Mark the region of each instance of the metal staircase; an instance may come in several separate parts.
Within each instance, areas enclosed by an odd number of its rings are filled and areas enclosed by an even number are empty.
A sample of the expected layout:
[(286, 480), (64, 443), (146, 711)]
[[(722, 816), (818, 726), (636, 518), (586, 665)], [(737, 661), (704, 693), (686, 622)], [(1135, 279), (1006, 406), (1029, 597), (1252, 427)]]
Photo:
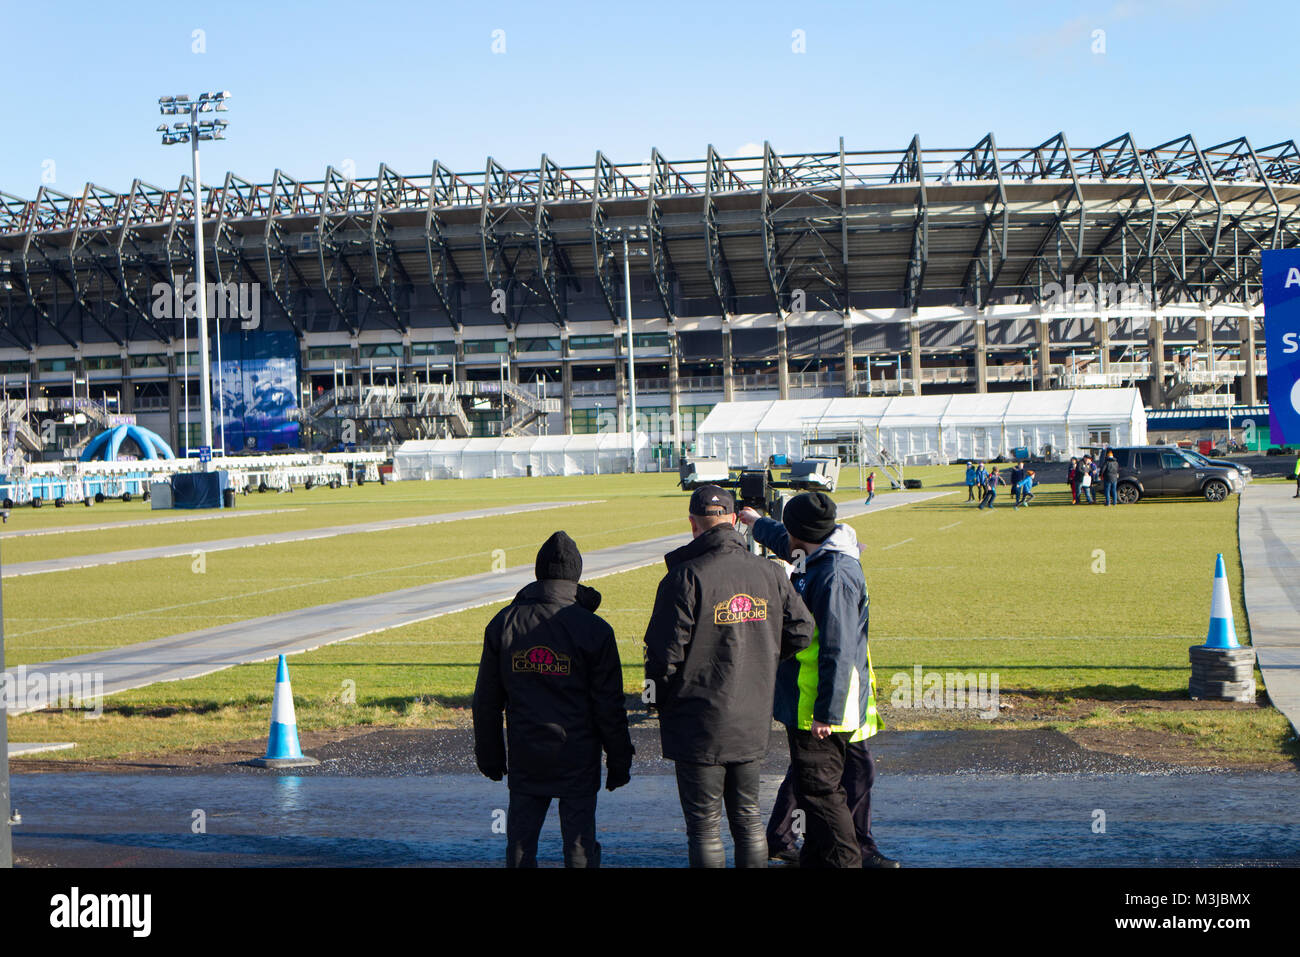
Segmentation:
[(403, 383), (397, 385), (345, 386), (320, 394), (307, 408), (296, 410), (295, 418), (314, 433), (312, 445), (319, 448), (341, 443), (362, 446), (390, 445), (410, 439), (442, 437), (468, 437), (473, 430), (461, 398), (473, 394), (472, 383)]
[(859, 471), (859, 487), (865, 487), (867, 469), (874, 467), (880, 468), (890, 480), (891, 487), (904, 488), (903, 463), (886, 448), (878, 443), (875, 427), (862, 423), (852, 426), (846, 424), (828, 429), (816, 427), (804, 428), (802, 438), (803, 453), (838, 457), (846, 464), (856, 464)]
[[(76, 457), (94, 437), (114, 424), (111, 411), (101, 403), (87, 398), (42, 398), (28, 399), (7, 398), (0, 401), (0, 438), (5, 444), (4, 464), (14, 466), (29, 460), (41, 460), (56, 451), (61, 457)], [(57, 439), (48, 443), (44, 436), (49, 419), (64, 427)], [(82, 422), (77, 421), (78, 414), (84, 417)], [(8, 440), (12, 428), (13, 443)]]
[[(904, 488), (903, 464), (886, 448), (880, 445), (872, 428), (860, 426), (858, 430), (858, 459), (860, 474), (869, 466), (877, 464), (890, 480), (891, 488)], [(865, 474), (861, 474), (861, 484), (865, 485)]]

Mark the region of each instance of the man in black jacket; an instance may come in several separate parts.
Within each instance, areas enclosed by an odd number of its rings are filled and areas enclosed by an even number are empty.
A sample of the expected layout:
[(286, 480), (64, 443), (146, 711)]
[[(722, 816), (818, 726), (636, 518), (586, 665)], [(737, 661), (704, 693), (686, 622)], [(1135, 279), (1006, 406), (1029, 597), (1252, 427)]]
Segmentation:
[[(633, 751), (628, 728), (620, 660), (612, 628), (594, 613), (602, 599), (598, 591), (578, 583), (583, 561), (574, 541), (561, 530), (545, 541), (536, 558), (536, 581), (524, 588), (488, 623), (472, 706), (477, 767), (495, 782), (509, 775), (510, 802), (507, 817), (507, 867), (536, 867), (537, 839), (552, 799), (557, 797), (566, 867), (599, 867), (601, 850), (594, 833), (602, 748), (607, 760), (607, 788), (611, 791), (629, 782)], [(507, 723), (505, 735), (501, 724), (504, 710)]]
[(737, 530), (733, 495), (714, 485), (697, 488), (690, 499), (689, 518), (694, 541), (666, 556), (668, 571), (660, 583), (644, 642), (648, 701), (659, 710), (663, 756), (675, 762), (679, 794), (687, 825), (690, 866), (697, 867), (725, 866), (720, 827), (724, 801), (736, 851), (736, 867), (766, 867), (766, 838), (758, 804), (761, 762), (768, 748), (777, 664), (808, 646), (813, 635), (813, 618), (777, 564), (750, 554)]
[(1113, 450), (1107, 449), (1104, 463), (1101, 469), (1101, 474), (1104, 480), (1105, 506), (1117, 505), (1117, 487), (1119, 475), (1119, 462), (1115, 459)]

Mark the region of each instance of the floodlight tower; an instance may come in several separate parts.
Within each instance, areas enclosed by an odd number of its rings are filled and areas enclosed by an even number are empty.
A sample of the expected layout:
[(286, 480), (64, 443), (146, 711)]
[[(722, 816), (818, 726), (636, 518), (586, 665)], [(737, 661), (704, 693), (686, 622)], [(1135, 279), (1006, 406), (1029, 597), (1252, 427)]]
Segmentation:
[[(203, 427), (203, 444), (209, 451), (209, 461), (203, 463), (203, 471), (211, 470), (212, 429), (211, 414), (211, 373), (209, 352), (200, 173), (199, 142), (203, 140), (222, 140), (227, 123), (223, 119), (200, 120), (199, 113), (227, 111), (226, 101), (232, 96), (227, 90), (202, 94), (193, 102), (188, 95), (166, 96), (159, 98), (160, 114), (186, 116), (186, 120), (176, 122), (170, 127), (161, 123), (157, 128), (164, 146), (189, 143), (192, 147), (194, 214), (194, 263), (201, 362), (204, 370), (201, 379), (201, 396)], [(188, 433), (189, 418), (187, 409), (186, 428)]]
[[(627, 326), (627, 367), (630, 422), (629, 434), (630, 440), (630, 463), (633, 474), (637, 471), (636, 452), (636, 395), (633, 333), (632, 328), (632, 302), (630, 282), (630, 267), (629, 236), (635, 241), (648, 241), (648, 235), (644, 227), (615, 227), (611, 232), (621, 237), (623, 258), (623, 275), (625, 315)], [(644, 256), (649, 254), (647, 250), (639, 250), (634, 254)], [(622, 423), (619, 423), (619, 431), (622, 432)]]

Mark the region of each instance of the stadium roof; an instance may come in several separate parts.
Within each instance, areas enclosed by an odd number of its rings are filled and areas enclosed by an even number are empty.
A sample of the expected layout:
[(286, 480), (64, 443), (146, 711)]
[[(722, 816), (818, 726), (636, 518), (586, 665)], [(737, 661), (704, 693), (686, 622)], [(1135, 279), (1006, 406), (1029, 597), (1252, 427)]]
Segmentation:
[[(969, 148), (923, 149), (917, 137), (904, 149), (780, 154), (766, 144), (761, 155), (726, 159), (710, 147), (702, 158), (670, 162), (655, 149), (644, 163), (616, 165), (599, 152), (590, 166), (562, 168), (543, 156), (536, 169), (508, 170), (489, 158), (482, 171), (455, 173), (435, 161), (428, 173), (406, 176), (382, 165), (374, 178), (350, 179), (331, 166), (320, 180), (303, 181), (278, 170), (270, 183), (254, 184), (232, 174), (200, 191), (213, 282), (260, 282), (276, 320), (301, 335), (326, 319), (353, 332), (380, 325), (402, 333), (428, 319), (459, 330), (463, 324), (538, 321), (567, 326), (571, 303), (589, 303), (617, 323), (622, 313), (621, 241), (629, 236), (634, 271), (662, 317), (849, 310), (1040, 301), (1051, 282), (1144, 283), (1158, 302), (1252, 302), (1258, 298), (1259, 249), (1300, 245), (1300, 152), (1291, 140), (1256, 149), (1244, 137), (1202, 149), (1191, 135), (1146, 149), (1127, 133), (1095, 147), (1072, 147), (1062, 133), (1028, 149), (999, 147), (991, 133)], [(184, 177), (173, 190), (137, 181), (123, 194), (90, 184), (77, 196), (43, 186), (33, 200), (0, 193), (0, 333), (26, 348), (51, 331), (74, 345), (93, 327), (114, 340), (179, 337), (179, 322), (160, 321), (147, 309), (153, 285), (186, 271), (192, 254), (193, 185)], [(489, 306), (504, 291), (504, 312)]]

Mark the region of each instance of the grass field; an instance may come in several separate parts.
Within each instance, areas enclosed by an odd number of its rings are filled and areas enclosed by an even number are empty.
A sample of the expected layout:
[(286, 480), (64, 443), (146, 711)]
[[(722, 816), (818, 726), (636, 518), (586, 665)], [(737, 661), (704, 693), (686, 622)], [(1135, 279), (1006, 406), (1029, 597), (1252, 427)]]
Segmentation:
[[(1215, 553), (1225, 554), (1240, 638), (1247, 639), (1236, 534), (1237, 502), (1152, 501), (1125, 508), (1071, 507), (1064, 487), (1044, 486), (1032, 506), (1014, 511), (1006, 494), (992, 513), (966, 504), (964, 488), (936, 500), (855, 519), (872, 605), (872, 656), (889, 724), (895, 727), (1060, 727), (1085, 739), (1115, 730), (1158, 735), (1206, 757), (1248, 763), (1276, 762), (1297, 755), (1285, 719), (1270, 707), (1189, 707), (1187, 647), (1204, 639)], [(187, 559), (142, 562), (8, 580), (5, 585), (6, 664), (13, 666), (487, 570), (495, 548), (505, 550), (507, 565), (531, 564), (537, 547), (552, 530), (565, 527), (585, 551), (685, 530), (685, 499), (668, 475), (416, 483), (247, 497), (239, 506), (302, 509), (280, 515), (4, 540), (0, 549), (8, 562), (534, 501), (586, 500), (596, 504), (460, 523), (210, 554), (200, 575)], [(300, 726), (305, 730), (357, 726), (462, 724), (474, 683), (483, 626), (500, 605), (475, 609), (317, 650), (290, 660)], [(274, 665), (258, 664), (112, 696), (103, 717), (89, 722), (76, 712), (33, 714), (10, 719), (12, 740), (76, 740), (71, 760), (177, 750), (266, 734)], [(918, 666), (933, 670), (998, 674), (1001, 694), (1015, 709), (992, 722), (964, 714), (905, 713), (888, 707), (892, 676)], [(640, 689), (640, 641), (662, 565), (594, 581), (605, 597), (601, 612), (618, 634), (628, 692)], [(960, 480), (961, 467), (909, 470), (930, 489)], [(142, 508), (113, 503), (94, 517), (146, 518)], [(49, 515), (21, 510), (7, 528), (26, 518)], [(858, 502), (861, 493), (849, 489), (836, 498)]]

